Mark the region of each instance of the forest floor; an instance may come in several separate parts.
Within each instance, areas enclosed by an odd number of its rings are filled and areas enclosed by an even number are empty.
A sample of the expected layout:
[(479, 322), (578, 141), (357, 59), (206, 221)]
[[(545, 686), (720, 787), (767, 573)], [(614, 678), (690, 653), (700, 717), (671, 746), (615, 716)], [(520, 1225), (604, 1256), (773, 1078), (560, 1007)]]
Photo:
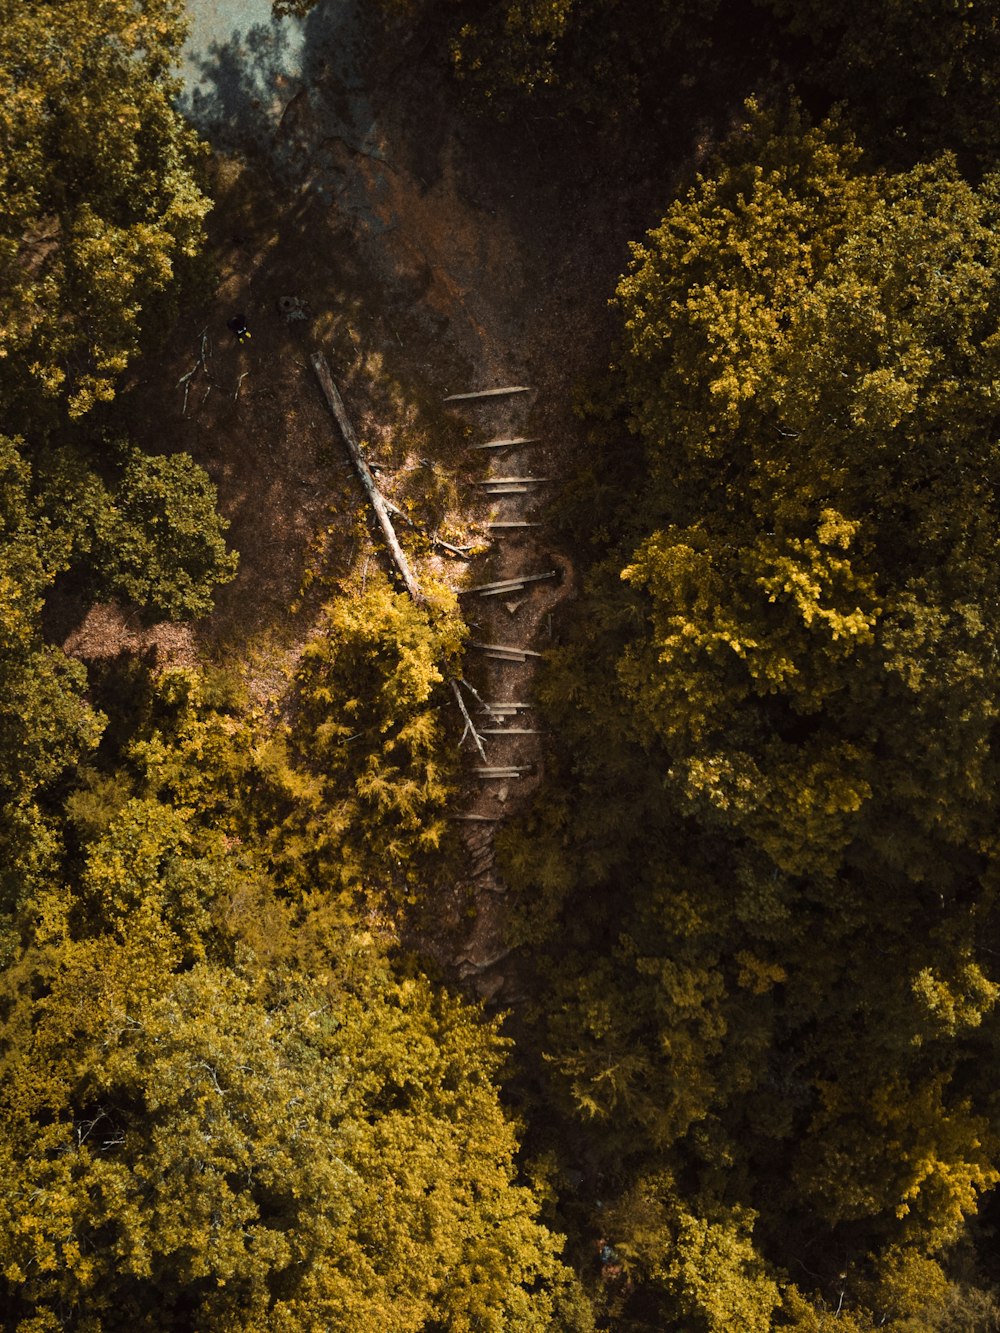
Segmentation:
[[(214, 147), (210, 188), (217, 205), (207, 224), (215, 279), (201, 305), (183, 311), (164, 354), (141, 365), (128, 396), (134, 433), (148, 450), (190, 452), (216, 482), (241, 566), (236, 580), (218, 593), (216, 613), (197, 626), (140, 628), (116, 608), (96, 607), (66, 638), (66, 648), (87, 659), (155, 645), (162, 661), (213, 660), (240, 667), (260, 705), (278, 710), (326, 590), (376, 556), (360, 489), (309, 366), (312, 351), (324, 352), (384, 491), (424, 527), (474, 551), (470, 563), (424, 550), (418, 573), (446, 578), (456, 589), (525, 570), (559, 572), (512, 598), (464, 598), (473, 638), (546, 650), (559, 630), (552, 612), (573, 591), (572, 565), (547, 536), (545, 510), (585, 458), (586, 438), (573, 409), (576, 388), (606, 368), (611, 335), (610, 295), (628, 260), (627, 244), (657, 222), (679, 163), (697, 159), (702, 128), (651, 157), (649, 147), (602, 136), (585, 123), (529, 112), (510, 125), (476, 118), (463, 106), (445, 68), (426, 55), (434, 35), (376, 32), (372, 12), (349, 3), (321, 6), (296, 30), (293, 66), (281, 24), (263, 25), (215, 45), (199, 60), (200, 82), (192, 107)], [(468, 880), (439, 905), (452, 956), (483, 995), (497, 996), (504, 985), (501, 888), (492, 862), (493, 822), (466, 822)], [(522, 780), (467, 784), (460, 811), (498, 819), (517, 811), (542, 777), (544, 749), (536, 736), (490, 739), (490, 762), (531, 767)], [(543, 501), (520, 495), (493, 502), (492, 517), (539, 519), (541, 526), (489, 540), (490, 503), (478, 484), (489, 472), (548, 477)], [(499, 663), (470, 651), (469, 677), (484, 697), (530, 701), (534, 666)], [(446, 395), (512, 383), (532, 386), (532, 394), (452, 409)], [(472, 450), (494, 431), (539, 438), (518, 451)], [(246, 315), (253, 339), (241, 347), (225, 323), (239, 311)], [(466, 940), (454, 942), (465, 921), (470, 888), (476, 908)]]

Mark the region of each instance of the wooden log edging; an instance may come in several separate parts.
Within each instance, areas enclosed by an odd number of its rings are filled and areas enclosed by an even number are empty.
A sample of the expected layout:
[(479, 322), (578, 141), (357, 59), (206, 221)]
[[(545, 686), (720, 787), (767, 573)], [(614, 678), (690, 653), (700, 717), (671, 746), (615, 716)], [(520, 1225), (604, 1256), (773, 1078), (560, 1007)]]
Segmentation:
[(446, 396), (443, 401), (447, 402), (469, 401), (504, 395), (532, 392), (530, 386), (513, 385), (490, 389), (465, 392)]
[(538, 443), (538, 437), (513, 437), (496, 439), (468, 446), (468, 448), (474, 450), (492, 449)]
[(461, 594), (498, 595), (506, 592), (519, 590), (527, 584), (546, 580), (558, 577), (558, 569), (534, 574), (525, 574), (494, 582), (474, 586), (459, 590)]
[(385, 502), (376, 484), (372, 473), (360, 450), (360, 446), (338, 390), (322, 353), (316, 352), (311, 357), (311, 363), (325, 397), (339, 427), (349, 454), (378, 520), (394, 563), (408, 593), (417, 605), (425, 606), (425, 598), (414, 576), (394, 530)]
[(543, 654), (536, 651), (516, 646), (491, 644), (469, 640), (468, 646), (484, 652), (486, 655), (507, 660), (526, 662), (529, 657), (542, 658)]

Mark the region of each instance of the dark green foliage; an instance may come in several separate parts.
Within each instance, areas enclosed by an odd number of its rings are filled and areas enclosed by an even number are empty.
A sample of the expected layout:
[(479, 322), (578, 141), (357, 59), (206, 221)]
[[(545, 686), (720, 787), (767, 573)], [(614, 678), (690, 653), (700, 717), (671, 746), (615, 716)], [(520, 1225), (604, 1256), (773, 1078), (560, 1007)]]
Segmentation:
[(0, 901), (0, 911), (8, 912), (43, 878), (52, 872), (59, 841), (48, 800), (65, 773), (98, 742), (103, 719), (88, 706), (83, 696), (85, 676), (82, 666), (42, 640), (38, 619), (44, 594), (68, 556), (68, 541), (45, 517), (30, 493), (31, 471), (20, 455), (18, 442), (0, 436), (0, 699)]
[(833, 99), (847, 99), (859, 129), (882, 140), (897, 158), (909, 159), (946, 148), (959, 152), (967, 162), (978, 165), (996, 163), (1000, 142), (997, 102), (1000, 89), (1000, 9), (994, 0), (879, 0), (865, 5), (845, 6), (837, 0), (764, 0), (791, 32), (807, 43), (810, 53), (804, 75), (821, 81)]
[(546, 1038), (556, 1093), (592, 1123), (623, 1184), (616, 1242), (668, 1328), (768, 1327), (780, 1304), (775, 1277), (812, 1289), (796, 1264), (799, 1234), (814, 1236), (817, 1291), (789, 1323), (818, 1329), (845, 1268), (843, 1307), (867, 1330), (889, 1298), (866, 1287), (866, 1265), (936, 1263), (940, 1290), (913, 1311), (913, 1329), (965, 1299), (948, 1278), (948, 1252), (999, 1175), (997, 1104), (988, 1075), (1000, 985), (986, 941), (994, 919), (999, 789), (994, 735), (1000, 686), (996, 621), (999, 476), (996, 417), (1000, 181), (972, 189), (947, 158), (895, 178), (866, 175), (841, 133), (754, 115), (720, 162), (646, 239), (618, 290), (624, 329), (617, 374), (622, 416), (645, 449), (646, 484), (621, 500), (635, 535), (595, 568), (569, 644), (555, 656), (546, 689), (556, 734), (567, 740), (562, 791), (537, 810), (530, 841), (512, 847), (511, 869), (527, 891), (524, 934), (553, 932)]
[(632, 117), (637, 107), (662, 94), (662, 81), (676, 78), (695, 49), (704, 46), (718, 0), (656, 0), (635, 6), (620, 0), (474, 0), (458, 0), (453, 6), (453, 33), (449, 46), (457, 77), (469, 82), (489, 101), (504, 109), (513, 101), (513, 94), (536, 96), (553, 93), (556, 105), (600, 113), (607, 120)]
[(205, 471), (186, 454), (147, 455), (134, 448), (127, 450), (120, 481), (95, 516), (93, 543), (90, 560), (100, 588), (106, 595), (138, 604), (150, 619), (187, 619), (205, 615), (213, 608), (213, 588), (234, 578), (239, 557), (225, 548), (224, 533), (229, 524), (217, 513), (217, 490)]

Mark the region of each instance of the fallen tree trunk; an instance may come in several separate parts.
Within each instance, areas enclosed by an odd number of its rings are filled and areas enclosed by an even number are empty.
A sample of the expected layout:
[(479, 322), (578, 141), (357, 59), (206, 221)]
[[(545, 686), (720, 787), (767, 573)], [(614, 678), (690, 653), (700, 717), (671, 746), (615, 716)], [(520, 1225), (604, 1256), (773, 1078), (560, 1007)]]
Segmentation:
[(361, 452), (357, 439), (342, 400), (323, 355), (318, 352), (312, 355), (311, 364), (342, 434), (346, 447), (378, 520), (394, 563), (408, 593), (417, 605), (425, 605), (425, 598), (414, 576), (394, 530), (385, 502), (376, 484), (371, 471)]

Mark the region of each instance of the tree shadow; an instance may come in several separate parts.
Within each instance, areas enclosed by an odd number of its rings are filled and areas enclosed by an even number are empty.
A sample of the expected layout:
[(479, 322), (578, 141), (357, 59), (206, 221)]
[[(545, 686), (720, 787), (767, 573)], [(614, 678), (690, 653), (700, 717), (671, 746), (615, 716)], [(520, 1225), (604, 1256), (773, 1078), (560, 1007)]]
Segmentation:
[(205, 54), (191, 54), (188, 64), (198, 71), (198, 82), (181, 96), (179, 108), (213, 146), (227, 152), (267, 152), (288, 101), (298, 87), (298, 62), (292, 35), (285, 23), (276, 19), (269, 24), (256, 24), (244, 31), (234, 28), (227, 42), (211, 42)]
[[(215, 149), (264, 164), (280, 181), (300, 184), (304, 171), (321, 176), (311, 164), (326, 142), (341, 141), (354, 150), (376, 156), (370, 141), (375, 119), (361, 65), (372, 47), (363, 7), (355, 0), (333, 0), (313, 10), (305, 20), (272, 18), (243, 28), (235, 22), (227, 41), (211, 41), (203, 51), (189, 50), (187, 87), (179, 102), (180, 109)], [(240, 8), (234, 3), (234, 18), (238, 20)]]

